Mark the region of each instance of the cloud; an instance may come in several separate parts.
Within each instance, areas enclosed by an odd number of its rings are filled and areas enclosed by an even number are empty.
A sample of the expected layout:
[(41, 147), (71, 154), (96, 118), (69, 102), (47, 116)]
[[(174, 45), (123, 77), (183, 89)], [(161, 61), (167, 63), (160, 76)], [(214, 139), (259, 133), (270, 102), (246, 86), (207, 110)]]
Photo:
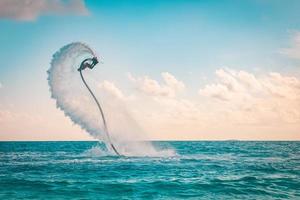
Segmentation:
[[(135, 77), (129, 74), (129, 79), (133, 82), (140, 93), (135, 94), (135, 101), (132, 105), (139, 108), (141, 112), (141, 117), (150, 116), (147, 123), (151, 123), (156, 120), (162, 123), (171, 125), (175, 127), (175, 124), (182, 124), (194, 126), (200, 126), (200, 124), (208, 126), (213, 126), (217, 124), (246, 126), (252, 125), (263, 126), (286, 126), (283, 124), (291, 124), (300, 123), (300, 80), (292, 76), (286, 76), (276, 72), (258, 75), (246, 71), (240, 70), (240, 71), (227, 68), (216, 69), (216, 81), (212, 83), (202, 86), (198, 91), (199, 95), (197, 99), (182, 97), (177, 94), (185, 88), (185, 84), (169, 73), (162, 73), (163, 83), (158, 83), (160, 82), (147, 76)], [(138, 106), (139, 102), (143, 102), (143, 106)], [(151, 113), (149, 116), (144, 113)], [(141, 96), (146, 93), (146, 97)], [(154, 97), (153, 99), (148, 97)]]
[(114, 97), (120, 99), (120, 100), (124, 100), (126, 98), (122, 91), (112, 82), (106, 80), (104, 81), (99, 84), (99, 88), (105, 91)]
[(0, 90), (3, 86), (1, 82), (0, 81)]
[(184, 83), (178, 80), (171, 74), (167, 72), (165, 72), (161, 73), (161, 74), (163, 81), (163, 83), (159, 83), (159, 82), (146, 76), (134, 78), (130, 73), (128, 76), (131, 81), (136, 83), (136, 88), (143, 93), (150, 96), (159, 97), (175, 97), (178, 92), (182, 91), (185, 87)]
[(160, 75), (162, 75), (163, 79), (168, 87), (172, 88), (175, 91), (182, 91), (185, 87), (184, 83), (180, 81), (179, 81), (171, 74), (167, 72), (164, 72)]
[(296, 34), (295, 32), (292, 38), (292, 43), (290, 47), (288, 48), (284, 48), (280, 49), (280, 53), (294, 59), (300, 59), (300, 32), (296, 32)]
[[(148, 132), (151, 132), (154, 137), (157, 132), (157, 138), (196, 138), (215, 139), (233, 138), (244, 139), (273, 139), (296, 138), (300, 128), (300, 79), (275, 72), (257, 74), (246, 71), (227, 68), (216, 69), (216, 77), (215, 81), (202, 86), (198, 91), (199, 97), (193, 95), (187, 96), (190, 92), (185, 84), (169, 73), (162, 73), (162, 82), (151, 78), (147, 76), (133, 77), (130, 73), (128, 76), (136, 89), (135, 98), (126, 103), (134, 113), (136, 117)], [(185, 95), (178, 95), (184, 88), (185, 90)]]
[(261, 88), (261, 84), (256, 78), (254, 75), (245, 71), (236, 71), (229, 69), (217, 69), (216, 74), (218, 82), (216, 83), (206, 85), (205, 87), (199, 90), (199, 94), (205, 96), (209, 96), (220, 100), (224, 100), (227, 101), (234, 98), (238, 98), (236, 94), (244, 94), (244, 97), (245, 96), (254, 90), (260, 90)]
[(279, 73), (275, 72), (270, 73), (263, 76), (259, 76), (243, 71), (238, 71), (227, 69), (221, 69), (216, 71), (217, 79), (217, 83), (208, 84), (199, 90), (199, 94), (212, 100), (214, 99), (218, 101), (213, 101), (213, 108), (212, 112), (221, 113), (223, 115), (227, 115), (227, 121), (231, 119), (230, 123), (246, 124), (248, 123), (264, 125), (272, 125), (287, 123), (300, 123), (300, 80), (292, 76), (285, 76)]
[(61, 0), (0, 0), (0, 19), (9, 19), (25, 21), (31, 21), (36, 19), (42, 15), (56, 14), (60, 15), (65, 14), (84, 15), (88, 15), (88, 11), (83, 0), (69, 0), (65, 1)]
[(222, 100), (229, 100), (231, 97), (230, 93), (228, 89), (225, 85), (221, 84), (210, 84), (205, 86), (204, 89), (200, 89), (199, 92), (200, 95), (207, 96)]

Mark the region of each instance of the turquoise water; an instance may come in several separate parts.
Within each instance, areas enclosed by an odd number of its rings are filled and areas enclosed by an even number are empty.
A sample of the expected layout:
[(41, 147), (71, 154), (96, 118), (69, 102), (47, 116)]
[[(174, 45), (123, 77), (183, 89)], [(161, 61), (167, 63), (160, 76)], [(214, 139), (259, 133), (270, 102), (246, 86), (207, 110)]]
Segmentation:
[(97, 142), (0, 142), (0, 199), (300, 199), (300, 142), (241, 142), (237, 141), (219, 142), (210, 142), (157, 142), (153, 144), (159, 148), (172, 148), (176, 150), (176, 155), (172, 157), (121, 157), (105, 156), (101, 154)]

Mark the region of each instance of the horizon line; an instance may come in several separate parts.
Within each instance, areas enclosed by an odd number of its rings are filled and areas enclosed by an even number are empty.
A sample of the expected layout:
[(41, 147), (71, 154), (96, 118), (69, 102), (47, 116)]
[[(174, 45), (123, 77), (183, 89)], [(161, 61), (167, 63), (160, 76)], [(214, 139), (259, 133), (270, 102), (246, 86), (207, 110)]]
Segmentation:
[[(223, 139), (208, 140), (204, 139), (202, 140), (139, 140), (135, 141), (133, 140), (127, 142), (207, 142), (213, 141), (211, 142), (300, 142), (300, 139), (294, 140), (256, 140), (234, 139), (227, 139), (221, 140)], [(94, 140), (0, 140), (0, 142), (102, 142), (104, 141)]]

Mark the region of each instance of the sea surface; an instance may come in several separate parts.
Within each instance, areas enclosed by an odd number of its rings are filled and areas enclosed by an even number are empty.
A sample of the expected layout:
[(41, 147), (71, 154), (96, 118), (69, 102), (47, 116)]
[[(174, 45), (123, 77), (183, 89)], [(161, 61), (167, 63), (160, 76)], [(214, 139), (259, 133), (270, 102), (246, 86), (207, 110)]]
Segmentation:
[(106, 156), (101, 153), (101, 145), (96, 142), (0, 142), (0, 200), (15, 199), (300, 199), (300, 142), (254, 142), (228, 141), (182, 142), (153, 142), (157, 148), (173, 148), (176, 152), (174, 156), (148, 157), (126, 157)]

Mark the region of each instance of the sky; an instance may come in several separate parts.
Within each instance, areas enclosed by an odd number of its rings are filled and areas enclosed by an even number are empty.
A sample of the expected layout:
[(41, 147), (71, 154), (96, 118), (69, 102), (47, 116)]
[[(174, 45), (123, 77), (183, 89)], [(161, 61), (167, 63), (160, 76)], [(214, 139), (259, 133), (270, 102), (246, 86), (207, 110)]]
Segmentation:
[(106, 91), (125, 105), (139, 125), (147, 133), (144, 139), (159, 140), (300, 140), (300, 0), (246, 0), (242, 1), (230, 0), (217, 1), (205, 0), (176, 0), (172, 1), (162, 0), (89, 1), (37, 0), (20, 1), (16, 0), (0, 0), (0, 105), (0, 140), (94, 140), (91, 136), (65, 116), (57, 109), (49, 91), (46, 72), (49, 68), (53, 54), (64, 45), (76, 41), (84, 42), (93, 48), (103, 59), (101, 74), (94, 77), (99, 82), (97, 92)]

